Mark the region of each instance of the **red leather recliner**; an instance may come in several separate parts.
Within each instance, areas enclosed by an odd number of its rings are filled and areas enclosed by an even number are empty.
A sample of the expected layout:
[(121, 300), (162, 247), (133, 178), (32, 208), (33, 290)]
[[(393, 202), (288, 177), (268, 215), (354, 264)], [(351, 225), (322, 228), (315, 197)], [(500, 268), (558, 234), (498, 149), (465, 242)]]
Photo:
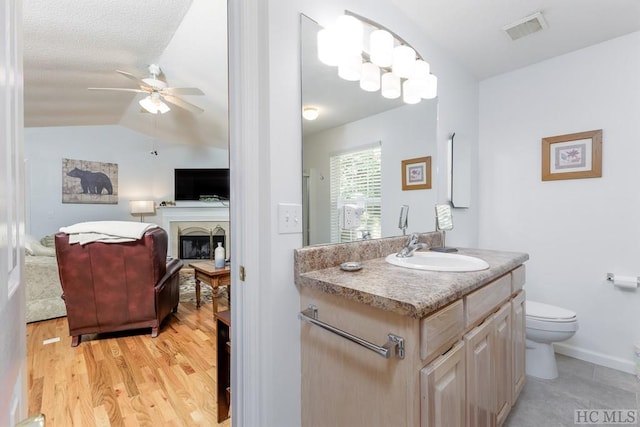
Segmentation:
[(176, 312), (179, 301), (179, 272), (183, 262), (175, 258), (168, 263), (166, 258), (168, 241), (167, 233), (161, 228), (155, 228), (145, 232), (144, 236), (135, 242), (115, 243), (94, 242), (83, 245), (69, 243), (69, 235), (62, 233), (55, 234), (55, 243), (59, 273), (67, 312), (70, 336), (74, 347), (79, 344), (81, 335), (152, 327), (152, 336), (156, 338), (162, 321), (172, 312)]

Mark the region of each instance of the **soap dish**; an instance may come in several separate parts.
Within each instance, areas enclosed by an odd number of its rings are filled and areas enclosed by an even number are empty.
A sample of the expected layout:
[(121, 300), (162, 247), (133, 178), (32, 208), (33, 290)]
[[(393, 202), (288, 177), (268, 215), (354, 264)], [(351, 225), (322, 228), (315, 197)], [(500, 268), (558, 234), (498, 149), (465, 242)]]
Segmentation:
[(340, 267), (342, 270), (351, 272), (360, 270), (363, 266), (361, 262), (358, 262), (353, 261), (349, 262), (341, 263)]

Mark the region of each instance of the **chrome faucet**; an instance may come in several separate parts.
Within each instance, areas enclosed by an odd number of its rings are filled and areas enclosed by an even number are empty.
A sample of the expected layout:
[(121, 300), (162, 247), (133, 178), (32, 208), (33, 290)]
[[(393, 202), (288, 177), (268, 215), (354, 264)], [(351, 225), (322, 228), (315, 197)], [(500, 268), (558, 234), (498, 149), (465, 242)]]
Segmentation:
[(427, 248), (427, 244), (425, 243), (418, 242), (418, 233), (412, 233), (409, 237), (405, 246), (395, 255), (398, 257), (409, 257), (413, 256), (413, 253), (418, 249), (423, 249)]

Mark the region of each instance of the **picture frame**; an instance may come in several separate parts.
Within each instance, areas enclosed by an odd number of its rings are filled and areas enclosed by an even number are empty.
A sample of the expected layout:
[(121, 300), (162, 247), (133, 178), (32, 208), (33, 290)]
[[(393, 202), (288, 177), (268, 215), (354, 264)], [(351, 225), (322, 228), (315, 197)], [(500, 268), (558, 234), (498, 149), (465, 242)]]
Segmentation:
[(542, 181), (589, 178), (602, 177), (602, 129), (542, 138)]
[(62, 203), (95, 204), (118, 204), (118, 165), (114, 163), (109, 163), (93, 161), (70, 159), (62, 158)]
[(422, 157), (404, 160), (402, 162), (402, 191), (410, 190), (432, 189), (431, 172), (431, 156), (425, 156), (427, 157)]

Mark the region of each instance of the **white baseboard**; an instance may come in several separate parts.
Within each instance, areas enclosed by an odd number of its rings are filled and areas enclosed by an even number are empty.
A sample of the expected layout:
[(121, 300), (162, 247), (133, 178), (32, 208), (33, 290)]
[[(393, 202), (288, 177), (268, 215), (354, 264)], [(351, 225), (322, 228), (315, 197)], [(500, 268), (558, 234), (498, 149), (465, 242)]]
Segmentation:
[(634, 361), (615, 357), (577, 347), (572, 346), (565, 343), (554, 343), (555, 352), (599, 365), (618, 370), (632, 374), (636, 374), (636, 367)]

